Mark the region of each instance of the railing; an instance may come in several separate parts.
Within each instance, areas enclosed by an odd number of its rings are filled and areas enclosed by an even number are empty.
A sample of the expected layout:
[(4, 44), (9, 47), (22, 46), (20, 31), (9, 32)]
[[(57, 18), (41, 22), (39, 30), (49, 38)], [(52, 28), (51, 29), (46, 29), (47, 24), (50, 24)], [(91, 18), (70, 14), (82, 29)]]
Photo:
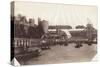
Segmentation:
[(38, 46), (40, 42), (40, 39), (34, 39), (22, 38), (14, 38), (14, 43), (13, 41), (14, 47), (29, 47), (34, 46)]

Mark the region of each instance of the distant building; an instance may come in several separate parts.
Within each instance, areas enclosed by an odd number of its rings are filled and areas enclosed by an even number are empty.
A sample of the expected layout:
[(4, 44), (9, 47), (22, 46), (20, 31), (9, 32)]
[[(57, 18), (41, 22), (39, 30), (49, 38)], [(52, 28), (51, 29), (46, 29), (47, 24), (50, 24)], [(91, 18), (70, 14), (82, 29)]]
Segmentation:
[(41, 18), (39, 16), (38, 20), (38, 24), (39, 26), (41, 22)]
[(92, 24), (88, 23), (86, 28), (88, 40), (90, 41), (94, 39), (96, 36), (93, 35), (96, 34), (97, 34), (97, 30), (94, 28)]
[(44, 20), (41, 20), (39, 17), (38, 19), (38, 32), (40, 36), (40, 37), (44, 34), (48, 33), (48, 28), (49, 24), (48, 21)]
[(30, 18), (29, 21), (29, 26), (33, 26), (34, 27), (35, 26), (35, 22), (34, 18)]

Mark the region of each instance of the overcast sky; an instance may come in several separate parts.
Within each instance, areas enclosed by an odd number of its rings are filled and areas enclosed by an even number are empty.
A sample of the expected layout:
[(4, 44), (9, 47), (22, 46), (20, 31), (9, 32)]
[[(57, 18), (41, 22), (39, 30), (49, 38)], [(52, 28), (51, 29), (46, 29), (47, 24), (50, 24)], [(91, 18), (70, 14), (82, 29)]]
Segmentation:
[[(93, 24), (96, 29), (97, 27), (97, 7), (95, 6), (88, 6), (72, 5), (58, 4), (54, 4), (42, 3), (26, 2), (21, 1), (23, 2), (17, 1), (15, 3), (15, 16), (19, 14), (21, 14), (27, 17), (28, 18), (34, 18), (35, 20), (36, 25), (37, 23), (37, 18), (39, 17), (41, 18), (49, 21), (49, 25), (72, 25), (70, 26), (75, 27), (77, 25), (86, 25), (88, 22)], [(86, 19), (89, 18), (89, 20)], [(91, 22), (89, 21), (90, 19), (91, 21)]]

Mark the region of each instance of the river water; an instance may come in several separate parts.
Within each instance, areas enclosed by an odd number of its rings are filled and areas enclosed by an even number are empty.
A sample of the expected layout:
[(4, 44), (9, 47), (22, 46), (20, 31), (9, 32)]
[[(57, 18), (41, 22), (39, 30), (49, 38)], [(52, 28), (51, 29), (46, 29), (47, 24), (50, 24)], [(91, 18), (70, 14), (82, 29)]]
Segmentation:
[[(91, 45), (93, 46), (88, 46), (87, 44), (83, 44), (83, 47), (79, 48), (75, 48), (75, 44), (73, 43), (71, 44), (70, 44), (67, 46), (59, 46), (61, 45), (52, 46), (50, 50), (44, 50), (41, 52), (41, 56), (37, 57), (38, 58), (33, 58), (29, 60), (24, 62), (25, 65), (29, 65), (42, 64), (51, 64), (62, 63), (77, 62), (91, 61), (94, 56), (96, 55), (97, 51), (96, 52), (97, 47), (96, 49), (96, 44)], [(23, 63), (22, 64), (23, 66)]]

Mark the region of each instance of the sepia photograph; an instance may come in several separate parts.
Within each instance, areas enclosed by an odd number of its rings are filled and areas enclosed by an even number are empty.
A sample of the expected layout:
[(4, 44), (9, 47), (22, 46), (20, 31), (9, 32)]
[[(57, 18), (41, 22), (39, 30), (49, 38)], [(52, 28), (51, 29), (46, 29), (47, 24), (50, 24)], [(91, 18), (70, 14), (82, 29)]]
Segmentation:
[(98, 10), (97, 6), (91, 5), (83, 5), (65, 4), (47, 3), (32, 2), (28, 1), (27, 2), (23, 1), (15, 1), (11, 2), (11, 16), (10, 14), (11, 20), (11, 59), (12, 65), (18, 64), (21, 65), (31, 65), (50, 64), (71, 63), (80, 62), (91, 62), (96, 55), (97, 53), (97, 38), (98, 26), (97, 22), (98, 18)]

